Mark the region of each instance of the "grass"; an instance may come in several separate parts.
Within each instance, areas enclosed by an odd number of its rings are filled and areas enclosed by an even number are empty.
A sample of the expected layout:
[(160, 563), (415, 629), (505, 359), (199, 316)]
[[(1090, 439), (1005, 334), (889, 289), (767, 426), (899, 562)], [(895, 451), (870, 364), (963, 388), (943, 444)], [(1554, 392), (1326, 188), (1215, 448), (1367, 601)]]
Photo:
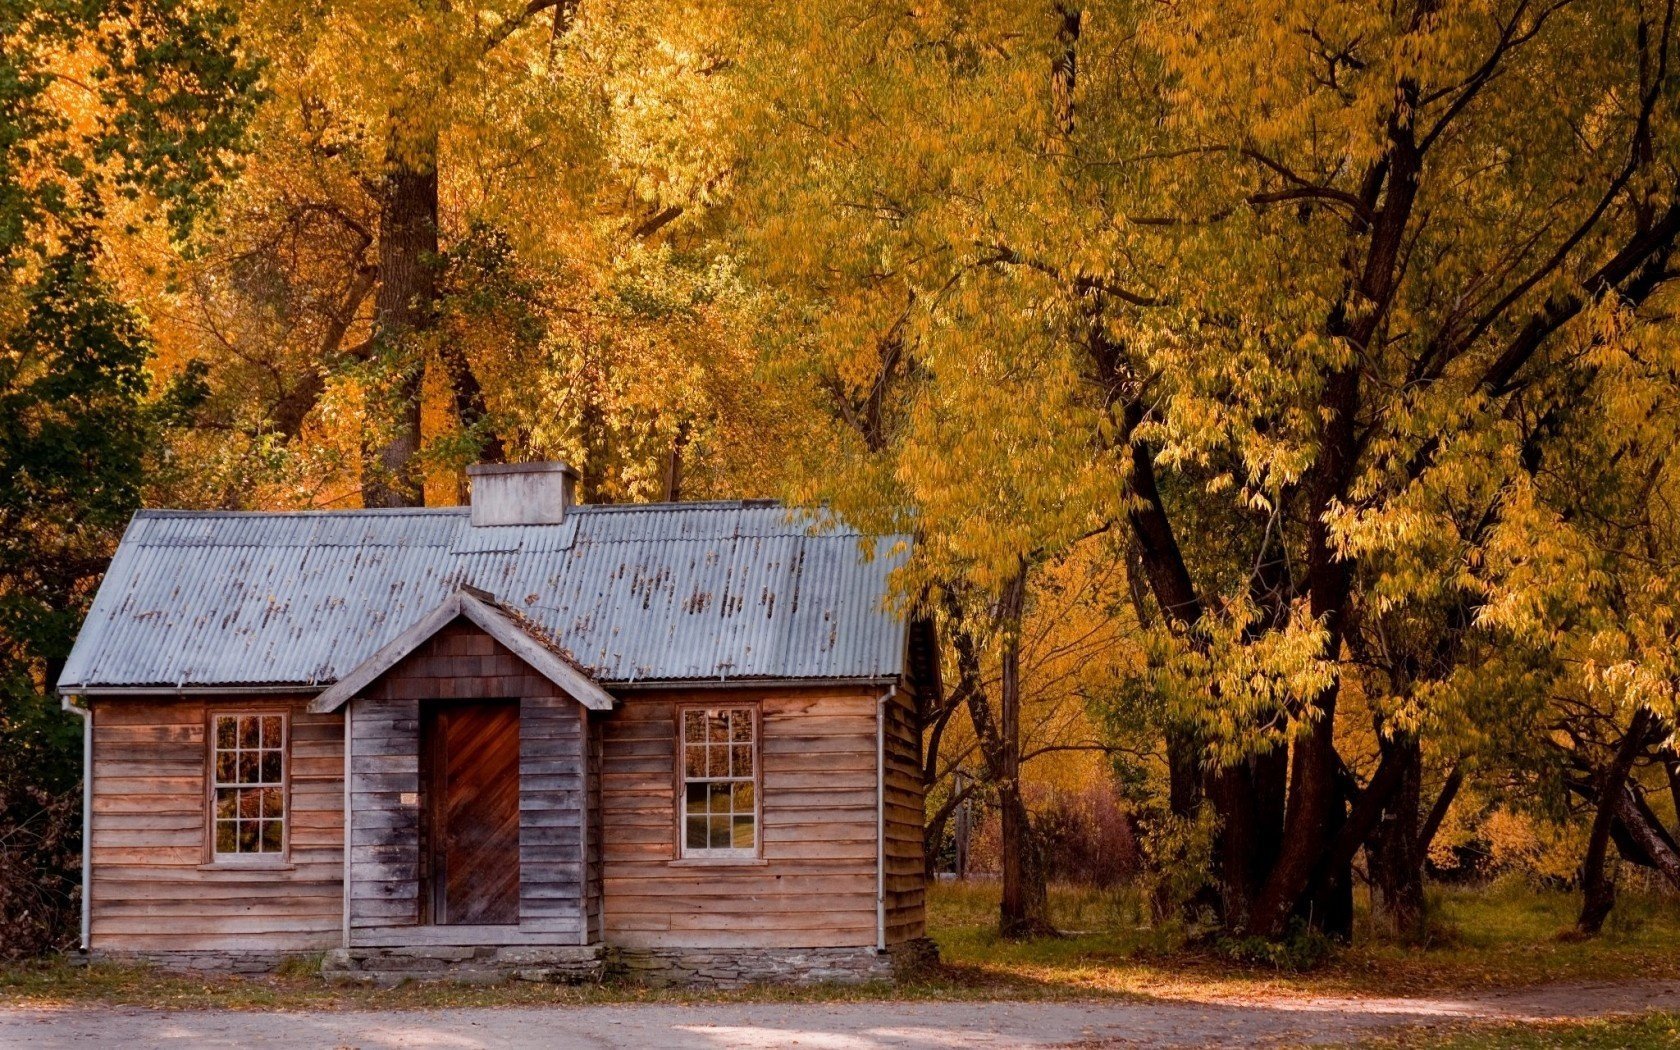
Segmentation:
[(1057, 923), (1077, 934), (1056, 940), (1019, 943), (1001, 942), (992, 931), (996, 888), (977, 884), (939, 887), (930, 900), (929, 923), (946, 963), (974, 978), (1073, 986), (1086, 992), (1155, 995), (1345, 994), (1411, 994), (1510, 987), (1555, 982), (1680, 977), (1680, 901), (1624, 894), (1603, 936), (1587, 942), (1570, 937), (1579, 900), (1569, 893), (1539, 890), (1515, 881), (1470, 889), (1436, 887), (1432, 892), (1434, 935), (1422, 945), (1403, 944), (1384, 934), (1361, 907), (1354, 946), (1335, 953), (1324, 963), (1305, 972), (1234, 962), (1212, 949), (1186, 947), (1170, 933), (1145, 926), (1142, 905), (1132, 893), (1059, 889), (1054, 900)]
[[(1070, 936), (1027, 943), (1001, 942), (992, 931), (996, 908), (996, 884), (934, 886), (929, 903), (929, 931), (939, 943), (946, 965), (921, 979), (895, 986), (760, 988), (710, 992), (651, 989), (620, 982), (571, 987), (516, 983), (494, 987), (411, 985), (392, 990), (331, 986), (317, 979), (307, 961), (261, 978), (186, 976), (108, 964), (81, 967), (62, 962), (0, 967), (0, 1002), (37, 1004), (104, 1002), (171, 1008), (330, 1009), (648, 1002), (835, 1001), (906, 999), (1205, 997), (1230, 999), (1315, 994), (1394, 994), (1474, 990), (1550, 982), (1680, 977), (1680, 903), (1628, 895), (1619, 904), (1605, 936), (1588, 942), (1559, 936), (1571, 927), (1577, 902), (1568, 894), (1539, 891), (1514, 883), (1473, 890), (1441, 889), (1434, 896), (1437, 936), (1422, 946), (1401, 945), (1385, 937), (1363, 917), (1357, 943), (1307, 972), (1234, 962), (1214, 950), (1186, 947), (1174, 933), (1148, 927), (1135, 893), (1056, 889), (1053, 901), (1057, 922)], [(1623, 1045), (1612, 1043), (1538, 1043), (1533, 1045)]]
[(1426, 1046), (1434, 1050), (1630, 1050), (1640, 1048), (1680, 1047), (1680, 1015), (1669, 1013), (1654, 1013), (1639, 1017), (1563, 1023), (1554, 1025), (1494, 1026), (1447, 1034), (1435, 1033), (1368, 1043), (1369, 1050), (1384, 1050)]

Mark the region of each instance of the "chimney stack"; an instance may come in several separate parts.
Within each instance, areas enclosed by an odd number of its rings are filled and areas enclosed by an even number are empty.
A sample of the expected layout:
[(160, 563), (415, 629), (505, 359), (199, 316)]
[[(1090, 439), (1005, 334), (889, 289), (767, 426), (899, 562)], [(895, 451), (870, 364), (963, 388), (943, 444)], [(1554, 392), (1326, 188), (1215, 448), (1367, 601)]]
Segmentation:
[(560, 462), (537, 462), (520, 464), (473, 465), (466, 469), (471, 482), (470, 521), (473, 526), (555, 524), (563, 521), (567, 508), (575, 503), (575, 486), (579, 474), (568, 465)]

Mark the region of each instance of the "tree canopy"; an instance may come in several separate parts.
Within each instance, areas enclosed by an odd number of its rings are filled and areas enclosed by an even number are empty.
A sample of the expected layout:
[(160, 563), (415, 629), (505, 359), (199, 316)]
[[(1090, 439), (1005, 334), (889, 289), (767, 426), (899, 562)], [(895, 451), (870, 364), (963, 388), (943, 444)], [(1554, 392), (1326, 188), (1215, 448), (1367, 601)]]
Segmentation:
[[(1244, 3), (690, 3), (665, 0), (501, 0), (485, 5), (175, 1), (139, 6), (53, 1), (0, 7), (0, 250), (7, 412), (0, 559), (8, 645), (43, 661), (62, 649), (101, 552), (141, 500), (271, 509), (459, 502), (471, 462), (552, 457), (574, 462), (588, 501), (772, 495), (825, 507), (871, 533), (913, 532), (914, 556), (896, 579), (900, 611), (939, 633), (950, 688), (923, 724), (931, 865), (958, 806), (982, 799), (1002, 820), (1005, 933), (1051, 931), (1032, 790), (1053, 764), (1122, 793), (1151, 862), (1160, 915), (1243, 935), (1350, 934), (1356, 859), (1398, 927), (1424, 929), (1423, 879), (1439, 832), (1474, 805), (1581, 828), (1582, 929), (1603, 923), (1611, 851), (1680, 883), (1680, 780), (1673, 449), (1679, 367), (1673, 317), (1680, 182), (1673, 3), (1651, 0), (1251, 0)], [(34, 580), (48, 520), (57, 583)]]

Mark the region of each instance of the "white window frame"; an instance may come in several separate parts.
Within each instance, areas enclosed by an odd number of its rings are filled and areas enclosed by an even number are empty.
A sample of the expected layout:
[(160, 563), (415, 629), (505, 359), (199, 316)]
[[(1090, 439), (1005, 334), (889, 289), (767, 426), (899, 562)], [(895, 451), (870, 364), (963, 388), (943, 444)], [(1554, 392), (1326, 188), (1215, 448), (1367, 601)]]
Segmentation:
[[(207, 794), (207, 853), (213, 865), (271, 865), (289, 860), (291, 822), (289, 741), (290, 722), (288, 711), (272, 709), (242, 709), (235, 711), (217, 711), (210, 714), (208, 727)], [(259, 827), (257, 851), (221, 851), (218, 847), (220, 821), (218, 813), (218, 803), (222, 790), (249, 790), (278, 789), (281, 806), (280, 814), (277, 818), (259, 817), (261, 821), (276, 820), (280, 825), (280, 850), (261, 850), (262, 836)], [(278, 718), (280, 722), (280, 741), (277, 749), (259, 746), (258, 753), (278, 750), (280, 765), (279, 781), (269, 781), (262, 778), (260, 757), (258, 761), (258, 781), (238, 782), (237, 757), (235, 761), (235, 781), (222, 781), (219, 775), (218, 755), (229, 752), (219, 746), (219, 727), (225, 719), (235, 721), (235, 755), (244, 750), (238, 746), (238, 720), (247, 718)]]
[[(678, 707), (676, 733), (677, 824), (678, 856), (684, 860), (712, 860), (731, 861), (756, 860), (762, 855), (763, 835), (761, 775), (762, 721), (758, 705), (750, 703), (729, 704), (697, 704)], [(752, 785), (753, 803), (752, 813), (753, 843), (752, 847), (693, 847), (688, 844), (688, 787), (694, 783), (743, 783)], [(688, 775), (687, 759), (690, 743), (687, 738), (688, 715), (697, 712), (708, 718), (719, 711), (748, 713), (752, 733), (749, 749), (752, 767), (750, 776), (692, 777)], [(701, 740), (697, 746), (717, 746)], [(747, 815), (731, 811), (731, 817)]]

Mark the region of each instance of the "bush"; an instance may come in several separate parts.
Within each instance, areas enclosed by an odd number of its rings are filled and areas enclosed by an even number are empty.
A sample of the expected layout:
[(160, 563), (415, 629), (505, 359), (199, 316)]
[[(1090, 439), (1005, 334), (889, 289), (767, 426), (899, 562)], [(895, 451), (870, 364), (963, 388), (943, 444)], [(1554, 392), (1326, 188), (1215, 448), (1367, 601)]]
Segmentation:
[(1335, 943), (1323, 933), (1297, 920), (1283, 939), (1275, 940), (1257, 936), (1220, 938), (1214, 942), (1214, 948), (1222, 956), (1243, 965), (1259, 965), (1286, 972), (1297, 973), (1314, 969), (1331, 958), (1337, 949)]
[(58, 711), (50, 698), (25, 692), (0, 701), (0, 770), (0, 961), (11, 961), (74, 947), (78, 937), (80, 882), (80, 792), (76, 769), (81, 752), (69, 725), (79, 727), (75, 719)]
[[(1108, 888), (1128, 883), (1140, 872), (1140, 850), (1118, 792), (1106, 781), (1072, 791), (1028, 783), (1025, 793), (1034, 828), (1042, 845), (1049, 882), (1086, 887)], [(997, 873), (1001, 870), (1001, 822), (997, 811), (988, 808), (977, 824), (970, 850), (970, 872)]]

